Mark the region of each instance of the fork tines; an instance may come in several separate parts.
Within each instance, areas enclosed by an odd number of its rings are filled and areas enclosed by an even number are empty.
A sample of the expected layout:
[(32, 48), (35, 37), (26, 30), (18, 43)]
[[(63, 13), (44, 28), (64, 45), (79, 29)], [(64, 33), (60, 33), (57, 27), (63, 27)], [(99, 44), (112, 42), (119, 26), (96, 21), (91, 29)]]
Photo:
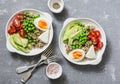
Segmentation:
[(50, 45), (43, 53), (42, 55), (46, 55), (44, 56), (49, 57), (53, 50), (53, 45)]

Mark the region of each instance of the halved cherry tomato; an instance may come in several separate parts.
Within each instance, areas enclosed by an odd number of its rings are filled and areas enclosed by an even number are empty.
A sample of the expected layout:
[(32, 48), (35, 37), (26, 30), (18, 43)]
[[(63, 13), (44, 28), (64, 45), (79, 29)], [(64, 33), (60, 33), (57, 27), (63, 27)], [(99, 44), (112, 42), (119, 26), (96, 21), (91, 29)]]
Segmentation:
[(17, 18), (16, 17), (13, 21), (13, 25), (18, 28), (19, 26), (20, 28), (20, 20)]
[(10, 25), (10, 29), (9, 27), (8, 32), (10, 35), (16, 32), (16, 30), (14, 26), (12, 25)]
[(97, 51), (100, 49), (96, 46), (94, 46), (94, 50)]
[(92, 37), (91, 40), (93, 44), (93, 45), (97, 45), (99, 41), (99, 39), (94, 37)]
[(23, 24), (24, 23), (20, 24), (20, 29), (23, 29)]
[(99, 39), (101, 35), (99, 30), (95, 30), (96, 35)]
[(19, 13), (19, 14), (16, 15), (16, 18), (20, 19), (18, 20), (23, 20), (24, 18), (24, 14)]
[(94, 30), (90, 30), (90, 35), (93, 35), (91, 36), (96, 37), (96, 34)]
[(97, 46), (100, 50), (103, 46), (103, 42), (99, 41), (99, 44), (98, 42)]
[(93, 37), (90, 33), (88, 36), (89, 41), (92, 37)]
[(19, 31), (19, 35), (24, 38), (25, 37), (25, 33), (24, 29), (22, 29)]
[(23, 24), (20, 24), (20, 27), (16, 27), (17, 32), (18, 31), (22, 29), (23, 29)]

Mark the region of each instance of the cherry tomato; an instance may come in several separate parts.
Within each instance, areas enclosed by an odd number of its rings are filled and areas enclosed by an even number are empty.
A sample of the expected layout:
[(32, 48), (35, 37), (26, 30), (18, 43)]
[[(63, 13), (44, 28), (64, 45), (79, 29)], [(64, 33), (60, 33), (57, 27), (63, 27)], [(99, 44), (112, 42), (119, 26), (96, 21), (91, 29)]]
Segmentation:
[(20, 24), (20, 29), (23, 29), (23, 24), (24, 23)]
[(20, 28), (20, 20), (17, 18), (16, 17), (13, 21), (13, 25), (18, 28), (19, 26)]
[(93, 45), (97, 45), (99, 41), (99, 39), (94, 37), (92, 37), (91, 40), (93, 43)]
[(92, 37), (93, 37), (90, 33), (88, 36), (89, 41)]
[(24, 18), (24, 14), (19, 13), (19, 14), (16, 15), (16, 18), (20, 19), (18, 20), (23, 20)]
[(99, 39), (101, 35), (99, 30), (95, 30), (96, 35)]
[(10, 25), (10, 29), (9, 27), (8, 32), (10, 35), (16, 32), (16, 30), (14, 26), (12, 25)]
[(22, 29), (19, 31), (19, 35), (24, 38), (25, 37), (25, 33), (24, 29)]
[(90, 34), (94, 37), (96, 37), (96, 34), (94, 30), (90, 30)]
[(22, 29), (23, 29), (23, 24), (20, 24), (20, 27), (16, 27), (17, 32), (18, 31)]
[(99, 43), (97, 45), (100, 50), (103, 46), (103, 42), (99, 41)]
[(100, 49), (96, 46), (94, 46), (94, 50), (97, 51)]

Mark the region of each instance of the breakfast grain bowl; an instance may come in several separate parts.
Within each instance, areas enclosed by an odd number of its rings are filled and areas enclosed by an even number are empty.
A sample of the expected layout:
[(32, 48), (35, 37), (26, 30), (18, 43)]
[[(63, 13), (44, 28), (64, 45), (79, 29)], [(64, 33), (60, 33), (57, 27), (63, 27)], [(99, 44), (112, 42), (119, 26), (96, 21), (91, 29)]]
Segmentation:
[(68, 18), (64, 23), (61, 31), (59, 37), (59, 46), (62, 53), (65, 58), (69, 61), (75, 64), (80, 65), (96, 65), (100, 63), (102, 59), (102, 56), (105, 50), (106, 46), (106, 36), (104, 31), (102, 27), (95, 21), (89, 18)]
[(7, 23), (5, 32), (6, 36), (6, 43), (7, 49), (11, 52), (12, 52), (27, 56), (34, 56), (41, 53), (42, 52), (49, 46), (52, 40), (53, 36), (52, 18), (48, 13), (42, 12), (38, 10), (34, 9), (25, 9), (21, 10), (13, 14), (10, 18)]

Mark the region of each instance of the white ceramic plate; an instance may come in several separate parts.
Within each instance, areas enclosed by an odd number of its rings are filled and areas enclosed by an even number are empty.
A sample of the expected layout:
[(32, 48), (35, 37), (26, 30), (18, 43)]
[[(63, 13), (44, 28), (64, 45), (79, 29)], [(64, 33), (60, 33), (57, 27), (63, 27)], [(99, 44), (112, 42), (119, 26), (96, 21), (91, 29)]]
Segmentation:
[[(106, 36), (104, 31), (102, 27), (100, 26), (102, 25), (100, 25), (95, 21), (91, 19), (87, 18), (68, 18), (64, 23), (61, 31), (59, 37), (59, 47), (63, 55), (66, 59), (72, 63), (79, 65), (96, 65), (100, 63), (102, 59), (102, 56), (105, 50), (106, 46)], [(79, 21), (86, 24), (86, 25), (89, 24), (95, 26), (97, 30), (99, 30), (101, 33), (101, 40), (103, 43), (104, 44), (101, 50), (100, 49), (96, 55), (97, 55), (97, 58), (94, 60), (90, 60), (86, 59), (82, 61), (78, 62), (76, 62), (70, 59), (70, 56), (67, 54), (66, 53), (65, 45), (62, 40), (62, 37), (64, 33), (66, 26), (71, 22), (74, 21)]]
[[(7, 23), (5, 32), (6, 38), (6, 46), (9, 51), (12, 52), (16, 53), (27, 56), (34, 56), (41, 53), (42, 52), (49, 46), (52, 40), (53, 36), (53, 31), (52, 22), (52, 18), (48, 13), (42, 12), (38, 10), (32, 9), (24, 9), (22, 10), (21, 10), (13, 14), (10, 18)], [(50, 36), (48, 44), (43, 47), (44, 48), (40, 48), (32, 49), (29, 53), (25, 53), (16, 49), (12, 46), (8, 40), (9, 36), (10, 36), (7, 32), (10, 22), (17, 13), (26, 12), (24, 11), (33, 12), (35, 14), (40, 14), (40, 16), (45, 16), (51, 20), (50, 34)]]

